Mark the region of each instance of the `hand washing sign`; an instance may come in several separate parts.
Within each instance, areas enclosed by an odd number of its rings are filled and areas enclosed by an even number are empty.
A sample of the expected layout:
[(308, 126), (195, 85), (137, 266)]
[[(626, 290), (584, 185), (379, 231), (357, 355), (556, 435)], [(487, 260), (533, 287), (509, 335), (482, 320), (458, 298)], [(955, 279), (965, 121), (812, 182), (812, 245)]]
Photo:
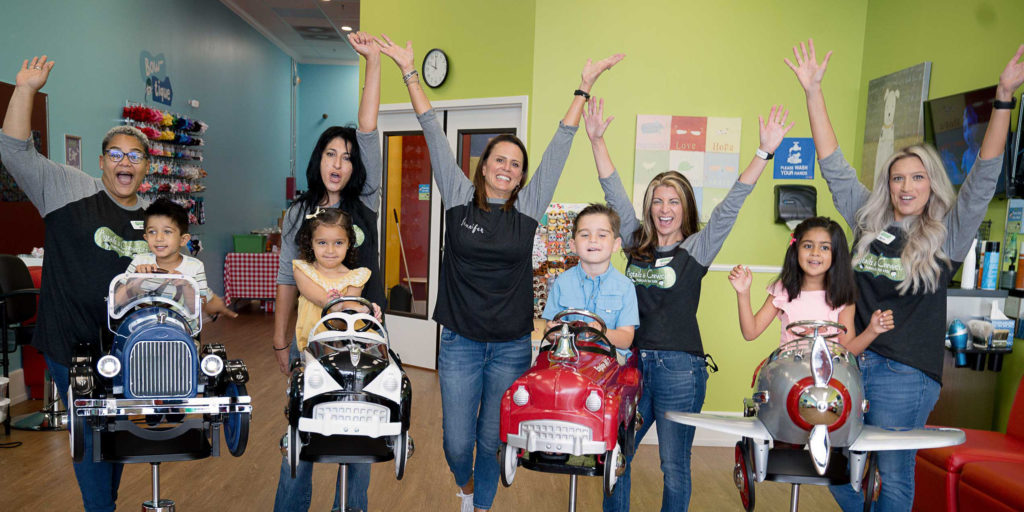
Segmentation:
[(774, 179), (805, 179), (810, 180), (814, 179), (815, 153), (813, 138), (784, 138), (774, 155)]

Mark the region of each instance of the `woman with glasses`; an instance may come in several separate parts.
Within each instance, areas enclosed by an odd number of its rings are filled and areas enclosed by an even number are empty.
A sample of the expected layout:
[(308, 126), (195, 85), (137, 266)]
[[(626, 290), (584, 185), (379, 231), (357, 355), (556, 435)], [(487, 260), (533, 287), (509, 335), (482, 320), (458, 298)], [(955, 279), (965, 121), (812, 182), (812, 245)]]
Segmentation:
[[(110, 281), (127, 267), (133, 256), (150, 250), (143, 239), (144, 201), (136, 194), (149, 168), (149, 140), (137, 129), (127, 126), (114, 127), (104, 136), (98, 162), (102, 176), (95, 178), (76, 168), (54, 162), (38, 153), (33, 142), (30, 121), (35, 93), (45, 85), (54, 66), (45, 55), (24, 61), (16, 76), (16, 84), (0, 133), (0, 159), (45, 221), (46, 271), (42, 276), (38, 321), (31, 344), (43, 354), (62, 401), (67, 404), (69, 384), (68, 367), (77, 344), (98, 345), (97, 333), (106, 330), (106, 312), (103, 300)], [(92, 436), (85, 436), (83, 459), (73, 465), (86, 511), (114, 511), (123, 464), (93, 463)]]

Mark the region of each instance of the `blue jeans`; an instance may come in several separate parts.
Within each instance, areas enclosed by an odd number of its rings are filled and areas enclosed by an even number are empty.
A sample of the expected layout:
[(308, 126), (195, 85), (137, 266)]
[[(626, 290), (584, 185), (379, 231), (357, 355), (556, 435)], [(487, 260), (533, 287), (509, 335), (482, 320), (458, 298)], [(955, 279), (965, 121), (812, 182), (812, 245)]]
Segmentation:
[[(637, 448), (652, 425), (656, 424), (663, 481), (662, 511), (675, 510), (688, 510), (691, 492), (690, 458), (695, 428), (666, 420), (665, 413), (670, 411), (699, 412), (704, 404), (708, 376), (705, 359), (686, 352), (657, 350), (641, 350), (639, 363), (643, 381), (643, 388), (638, 404), (638, 412), (643, 416), (643, 424), (636, 434)], [(603, 506), (604, 511), (628, 511), (630, 502), (631, 466), (633, 456), (629, 456), (624, 474), (618, 479), (613, 495), (604, 499)]]
[[(865, 391), (870, 407), (865, 416), (865, 424), (887, 427), (914, 428), (923, 427), (938, 398), (940, 390), (940, 384), (919, 370), (866, 350), (859, 358)], [(880, 497), (871, 510), (884, 511), (911, 511), (914, 495), (914, 475), (916, 450), (876, 451), (882, 484)], [(830, 486), (830, 490), (841, 508), (847, 512), (863, 510), (863, 496), (848, 485)]]
[[(312, 482), (313, 462), (298, 460), (295, 479), (291, 477), (290, 467), (286, 455), (282, 459), (278, 486), (275, 497), (274, 512), (308, 511), (312, 497)], [(347, 508), (364, 511), (368, 509), (367, 490), (370, 482), (371, 464), (348, 464), (346, 494), (347, 498), (346, 503)], [(335, 494), (333, 509), (338, 509), (340, 505), (340, 483), (341, 471), (339, 467), (336, 479)], [(294, 339), (289, 352), (290, 363), (299, 359), (299, 353)]]
[[(466, 485), (472, 477), (474, 484), (474, 507), (482, 509), (490, 509), (497, 489), (499, 470), (497, 455), (500, 443), (500, 408), (503, 394), (519, 376), (529, 369), (531, 358), (530, 335), (507, 342), (480, 342), (461, 336), (443, 327), (441, 334), (438, 371), (441, 388), (443, 419), (443, 446), (445, 457), (459, 487)], [(476, 449), (474, 464), (474, 445)]]
[[(93, 462), (93, 441), (91, 429), (84, 432), (84, 454), (82, 462), (73, 463), (73, 468), (82, 496), (84, 509), (89, 512), (98, 511), (106, 512), (115, 510), (118, 490), (123, 468), (122, 463)], [(55, 383), (62, 401), (66, 406), (68, 402), (69, 374), (69, 368), (57, 363), (49, 357), (45, 356), (46, 361), (51, 377)]]

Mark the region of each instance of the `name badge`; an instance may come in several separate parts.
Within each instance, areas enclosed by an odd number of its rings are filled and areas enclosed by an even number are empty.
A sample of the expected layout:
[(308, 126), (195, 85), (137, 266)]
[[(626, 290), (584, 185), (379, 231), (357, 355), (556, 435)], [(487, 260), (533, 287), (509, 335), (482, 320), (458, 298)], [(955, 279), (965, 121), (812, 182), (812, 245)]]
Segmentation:
[(144, 228), (144, 221), (140, 220), (131, 220), (131, 225), (134, 229), (139, 230), (143, 230)]
[(886, 231), (881, 231), (876, 238), (876, 239), (887, 245), (894, 241), (896, 237), (892, 234)]
[(666, 257), (664, 258), (660, 258), (656, 259), (655, 264), (655, 268), (662, 267), (666, 265), (672, 261), (673, 257)]

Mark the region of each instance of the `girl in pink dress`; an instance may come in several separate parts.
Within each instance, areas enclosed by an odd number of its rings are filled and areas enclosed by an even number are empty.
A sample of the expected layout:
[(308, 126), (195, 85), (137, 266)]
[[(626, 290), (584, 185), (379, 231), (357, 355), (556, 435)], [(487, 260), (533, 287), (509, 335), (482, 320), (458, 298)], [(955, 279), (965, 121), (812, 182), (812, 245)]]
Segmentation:
[(854, 329), (856, 290), (850, 254), (845, 235), (839, 224), (826, 217), (812, 217), (801, 222), (793, 232), (780, 275), (767, 287), (768, 295), (762, 307), (755, 315), (752, 311), (750, 300), (751, 270), (739, 264), (731, 270), (729, 279), (737, 294), (740, 325), (744, 339), (750, 341), (760, 336), (777, 316), (781, 325), (781, 344), (797, 337), (785, 329), (789, 323), (805, 320), (824, 320), (839, 323), (847, 327), (847, 332), (839, 337), (839, 342), (854, 354), (859, 354), (880, 334), (892, 328), (892, 310), (876, 310), (867, 329), (857, 335)]

